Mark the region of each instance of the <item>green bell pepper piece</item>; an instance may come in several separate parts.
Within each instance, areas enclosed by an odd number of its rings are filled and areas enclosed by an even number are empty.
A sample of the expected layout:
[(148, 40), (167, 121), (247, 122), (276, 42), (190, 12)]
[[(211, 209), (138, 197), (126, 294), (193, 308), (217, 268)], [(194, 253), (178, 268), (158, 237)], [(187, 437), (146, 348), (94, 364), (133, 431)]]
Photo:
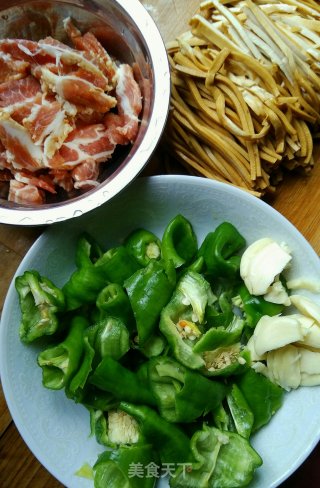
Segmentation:
[(139, 270), (126, 280), (124, 285), (129, 297), (136, 323), (138, 333), (139, 345), (143, 346), (150, 338), (156, 330), (161, 311), (169, 301), (173, 291), (173, 286), (161, 262), (155, 261), (151, 261), (146, 267)]
[(89, 382), (102, 390), (112, 393), (117, 399), (135, 403), (140, 403), (150, 405), (156, 405), (156, 402), (152, 393), (143, 378), (136, 372), (131, 371), (109, 356), (105, 356), (99, 364), (89, 379)]
[(222, 346), (210, 351), (205, 351), (202, 355), (205, 362), (205, 367), (200, 371), (207, 376), (226, 376), (242, 374), (247, 369), (251, 366), (251, 357), (249, 351), (238, 342), (230, 345)]
[(161, 257), (161, 242), (159, 238), (153, 233), (147, 230), (143, 229), (137, 229), (132, 232), (124, 241), (124, 245), (131, 256), (133, 256), (139, 264), (140, 266), (144, 267), (148, 265), (151, 260), (159, 260)]
[(219, 347), (225, 346), (229, 346), (239, 341), (243, 330), (244, 325), (244, 321), (239, 317), (234, 315), (232, 321), (229, 326), (225, 328), (223, 327), (212, 328), (205, 332), (198, 341), (193, 348), (193, 352), (200, 353), (207, 351), (211, 351)]
[(178, 268), (185, 264), (189, 263), (195, 256), (198, 250), (197, 238), (191, 224), (185, 217), (179, 214), (171, 220), (164, 231), (162, 239), (162, 256), (165, 261), (172, 261), (175, 267)]
[(39, 354), (37, 360), (39, 365), (42, 369), (42, 383), (47, 388), (56, 390), (64, 388), (68, 384), (79, 368), (83, 350), (83, 337), (84, 331), (88, 325), (87, 320), (81, 316), (75, 316), (71, 321), (70, 328), (64, 341), (56, 346), (48, 348)]
[(121, 245), (110, 249), (99, 258), (96, 262), (94, 266), (103, 270), (103, 273), (109, 282), (118, 284), (123, 285), (124, 281), (128, 278), (140, 268), (139, 264), (136, 261), (130, 254), (125, 247), (126, 246)]
[(239, 274), (240, 264), (240, 257), (236, 253), (242, 249), (246, 243), (244, 238), (232, 224), (228, 222), (223, 222), (214, 231), (207, 234), (198, 252), (198, 256), (203, 256), (205, 263), (207, 273), (215, 277), (221, 277), (234, 278)]
[(83, 354), (80, 367), (72, 379), (70, 383), (66, 386), (65, 390), (67, 397), (73, 399), (76, 403), (83, 402), (84, 390), (88, 377), (92, 370), (93, 361), (95, 354), (95, 350), (91, 345), (88, 337), (85, 331), (83, 339)]
[(151, 389), (158, 403), (158, 407), (161, 415), (164, 419), (170, 422), (193, 422), (199, 417), (215, 409), (222, 401), (226, 394), (227, 390), (225, 386), (220, 382), (213, 381), (194, 371), (188, 369), (179, 363), (168, 357), (159, 357), (149, 361), (149, 379)]
[(117, 283), (122, 285), (125, 279), (132, 275), (139, 267), (135, 260), (128, 253), (124, 246), (118, 246), (118, 247), (110, 249), (105, 253), (96, 261), (92, 264), (88, 263), (74, 271), (74, 272), (65, 284), (62, 289), (66, 297), (68, 309), (73, 310), (85, 304), (95, 303), (98, 294), (108, 283)]
[(236, 430), (233, 419), (230, 412), (230, 409), (222, 403), (212, 412), (212, 418), (215, 428), (216, 426), (219, 430), (226, 431), (230, 431), (235, 432)]
[(84, 232), (79, 238), (77, 242), (76, 249), (75, 260), (77, 268), (81, 268), (85, 266), (90, 266), (94, 264), (103, 254), (103, 252), (101, 248), (95, 239), (88, 233)]
[(194, 459), (191, 468), (187, 469), (184, 465), (179, 467), (169, 481), (170, 487), (173, 488), (181, 488), (186, 486), (189, 488), (206, 488), (210, 486), (210, 481), (213, 473), (216, 466), (218, 457), (222, 444), (228, 442), (228, 438), (220, 431), (215, 430), (204, 425), (202, 429), (194, 433), (190, 442), (191, 449)]
[(284, 394), (284, 390), (279, 386), (273, 383), (266, 377), (250, 368), (237, 380), (237, 384), (252, 412), (254, 417), (252, 432), (256, 431), (264, 425), (268, 423), (277, 410), (282, 406)]
[(148, 340), (142, 347), (140, 345), (138, 348), (141, 353), (148, 358), (152, 358), (153, 357), (158, 356), (163, 353), (167, 345), (167, 342), (163, 336), (159, 334), (153, 334)]
[(108, 431), (108, 424), (107, 419), (104, 413), (104, 411), (100, 410), (96, 410), (90, 407), (90, 420), (91, 436), (94, 436), (99, 445), (103, 445), (107, 447), (117, 447), (109, 440)]
[(108, 487), (117, 488), (153, 488), (158, 477), (148, 474), (148, 470), (153, 469), (150, 473), (154, 473), (154, 469), (159, 468), (159, 459), (157, 454), (151, 444), (138, 444), (140, 445), (122, 446), (115, 450), (103, 452), (99, 457), (93, 468), (94, 470), (94, 488), (104, 488)]
[(161, 313), (159, 328), (167, 340), (170, 346), (174, 357), (185, 366), (191, 369), (197, 369), (205, 365), (204, 361), (200, 354), (195, 353), (193, 349), (195, 342), (202, 335), (201, 324), (203, 323), (210, 290), (209, 283), (205, 280), (203, 276), (192, 271), (187, 271), (179, 281), (170, 301)]
[(170, 480), (170, 488), (180, 488), (184, 487), (193, 488), (234, 488), (247, 486), (252, 480), (256, 469), (261, 466), (262, 460), (258, 453), (253, 449), (247, 440), (236, 433), (224, 431), (204, 425), (203, 429), (195, 433), (191, 440), (191, 447), (193, 455), (196, 461), (192, 464), (192, 469), (188, 470), (183, 466), (179, 467), (174, 475)]
[(263, 297), (259, 296), (255, 296), (250, 294), (246, 286), (242, 284), (239, 289), (239, 294), (241, 299), (246, 320), (247, 324), (251, 327), (255, 327), (258, 322), (262, 316), (266, 315), (270, 316), (274, 316), (280, 314), (284, 308), (284, 304), (277, 304), (266, 301)]
[[(129, 341), (129, 334), (123, 323), (118, 319), (114, 317), (106, 317), (94, 325), (87, 328), (84, 334), (83, 343), (83, 355), (80, 367), (68, 386), (66, 388), (66, 395), (70, 398), (77, 402), (86, 403), (91, 402), (91, 395), (88, 391), (87, 384), (88, 377), (95, 366), (105, 355), (109, 355), (115, 359), (119, 359), (128, 351), (130, 346)], [(114, 404), (114, 399), (110, 401)]]
[(96, 305), (100, 312), (100, 318), (102, 318), (106, 315), (116, 317), (123, 321), (123, 322), (130, 332), (134, 331), (135, 326), (135, 322), (129, 298), (124, 289), (120, 284), (115, 283), (111, 283), (104, 287), (98, 295), (96, 301)]
[(23, 275), (16, 277), (15, 282), (15, 286), (17, 291), (21, 313), (21, 318), (19, 332), (20, 339), (25, 343), (30, 343), (44, 336), (53, 335), (60, 327), (58, 313), (64, 310), (65, 306), (65, 299), (62, 291), (58, 288), (47, 278), (41, 276), (37, 271), (32, 270), (25, 271)]
[(90, 409), (90, 415), (91, 435), (95, 436), (98, 443), (108, 447), (115, 448), (122, 445), (134, 445), (145, 441), (140, 431), (140, 426), (134, 417), (121, 410), (117, 407), (114, 409), (110, 409), (106, 412), (101, 410)]
[(118, 319), (114, 317), (106, 317), (94, 325), (87, 328), (84, 335), (83, 344), (83, 358), (79, 369), (69, 385), (66, 389), (67, 396), (77, 402), (83, 403), (88, 400), (84, 399), (86, 383), (91, 372), (103, 357), (107, 355), (117, 360), (123, 356), (130, 348), (128, 331), (122, 322)]
[(245, 398), (238, 386), (234, 383), (231, 388), (227, 395), (227, 403), (231, 413), (234, 423), (237, 432), (243, 437), (249, 439), (252, 429), (254, 421), (254, 415)]
[(208, 306), (206, 310), (206, 324), (207, 328), (216, 327), (227, 327), (233, 319), (234, 315), (232, 303), (228, 292), (222, 292), (218, 298), (216, 302)]
[(136, 405), (122, 401), (119, 406), (120, 409), (132, 416), (137, 420), (140, 426), (142, 436), (146, 439), (146, 441), (151, 443), (158, 452), (162, 463), (182, 463), (190, 461), (191, 456), (190, 445), (190, 440), (186, 434), (176, 425), (168, 422), (159, 415), (156, 411), (149, 407), (144, 405)]
[(115, 396), (108, 392), (102, 390), (92, 385), (87, 381), (81, 393), (81, 399), (78, 401), (82, 404), (90, 411), (91, 409), (96, 410), (100, 410), (105, 412), (111, 410), (116, 409), (119, 404), (119, 400)]
[(186, 268), (187, 271), (193, 271), (197, 273), (202, 273), (202, 272), (204, 268), (204, 260), (203, 256), (199, 256), (189, 265)]
[(130, 341), (129, 332), (123, 322), (119, 318), (108, 316), (106, 316), (88, 329), (88, 335), (90, 342), (96, 353), (95, 359), (95, 363), (100, 362), (105, 356), (109, 356), (116, 360), (117, 360), (124, 356), (130, 350)]
[(67, 282), (63, 286), (62, 290), (66, 298), (67, 305), (67, 309), (71, 311), (76, 309), (85, 304), (95, 303), (98, 294), (108, 283), (108, 281), (102, 270), (93, 266), (84, 266), (74, 271)]

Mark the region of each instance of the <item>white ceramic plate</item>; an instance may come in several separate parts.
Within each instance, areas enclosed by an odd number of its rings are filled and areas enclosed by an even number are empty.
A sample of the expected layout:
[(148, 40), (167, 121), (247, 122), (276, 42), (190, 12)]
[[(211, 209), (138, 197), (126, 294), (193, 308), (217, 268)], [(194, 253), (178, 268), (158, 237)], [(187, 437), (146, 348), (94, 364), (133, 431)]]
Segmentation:
[[(84, 230), (90, 232), (106, 247), (117, 245), (132, 230), (141, 226), (154, 232), (160, 237), (169, 220), (181, 212), (193, 225), (200, 243), (205, 235), (223, 221), (231, 221), (246, 238), (248, 244), (258, 238), (269, 236), (280, 242), (285, 241), (291, 248), (294, 256), (291, 277), (304, 276), (320, 280), (320, 266), (319, 259), (311, 247), (297, 230), (281, 215), (262, 201), (236, 188), (201, 178), (186, 176), (158, 176), (150, 178), (139, 179), (126, 190), (104, 206), (88, 214), (65, 223), (52, 225), (34, 244), (15, 273), (19, 276), (26, 269), (36, 269), (42, 274), (52, 279), (58, 286), (62, 286), (73, 271), (75, 246), (78, 235)], [(24, 346), (17, 337), (20, 315), (16, 291), (12, 281), (4, 306), (1, 323), (0, 352), (1, 378), (6, 399), (13, 418), (23, 438), (31, 450), (48, 471), (67, 487), (72, 488), (93, 487), (93, 482), (75, 476), (75, 472), (85, 463), (93, 464), (103, 447), (97, 445), (94, 438), (89, 438), (89, 419), (87, 411), (66, 398), (63, 392), (56, 392), (44, 389), (41, 383), (41, 370), (36, 363), (37, 347)], [(251, 488), (274, 488), (285, 480), (306, 458), (320, 439), (320, 387), (299, 389), (286, 395), (284, 404), (269, 424), (253, 437), (253, 444), (265, 462), (257, 471)]]

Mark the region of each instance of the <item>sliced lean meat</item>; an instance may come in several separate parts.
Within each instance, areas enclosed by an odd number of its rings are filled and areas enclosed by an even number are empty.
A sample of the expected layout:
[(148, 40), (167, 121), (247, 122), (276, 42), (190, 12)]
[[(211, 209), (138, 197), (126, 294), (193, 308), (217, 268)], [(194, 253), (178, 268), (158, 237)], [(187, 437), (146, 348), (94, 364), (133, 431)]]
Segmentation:
[(137, 135), (142, 104), (141, 93), (130, 66), (115, 62), (92, 32), (81, 33), (69, 17), (63, 24), (73, 47), (49, 37), (36, 42), (22, 39), (0, 39), (0, 167), (1, 197), (8, 192), (8, 199), (20, 204), (41, 204), (46, 202), (46, 195), (54, 195), (62, 190), (71, 197), (78, 191), (86, 191), (98, 185), (101, 166), (111, 158), (117, 145), (132, 144)]

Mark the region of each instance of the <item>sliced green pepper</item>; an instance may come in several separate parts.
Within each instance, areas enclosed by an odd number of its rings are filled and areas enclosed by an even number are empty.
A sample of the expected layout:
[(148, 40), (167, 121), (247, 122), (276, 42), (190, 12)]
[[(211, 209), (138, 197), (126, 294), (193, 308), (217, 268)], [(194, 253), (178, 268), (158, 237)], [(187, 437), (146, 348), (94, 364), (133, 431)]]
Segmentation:
[(68, 310), (74, 310), (85, 304), (94, 303), (98, 294), (108, 283), (108, 281), (102, 270), (93, 266), (84, 266), (74, 271), (67, 282), (63, 286), (62, 290), (66, 297), (67, 307)]
[(227, 401), (234, 423), (237, 432), (242, 436), (248, 439), (250, 437), (254, 421), (254, 415), (241, 391), (237, 385), (233, 384), (231, 389), (227, 395)]
[(244, 326), (244, 322), (241, 318), (237, 316), (233, 316), (233, 319), (229, 326), (225, 328), (221, 326), (219, 327), (213, 327), (203, 334), (199, 340), (194, 346), (193, 351), (197, 353), (201, 353), (207, 351), (211, 351), (219, 347), (224, 346), (228, 346), (238, 342), (241, 336)]
[(111, 409), (107, 412), (100, 410), (90, 409), (90, 415), (91, 435), (95, 436), (98, 443), (110, 447), (114, 448), (120, 445), (127, 444), (135, 444), (139, 442), (143, 442), (143, 438), (140, 432), (139, 424), (137, 422), (134, 418), (121, 410), (117, 409)]
[(76, 402), (82, 402), (83, 400), (84, 390), (88, 377), (92, 370), (92, 365), (95, 354), (95, 350), (91, 345), (88, 337), (85, 332), (83, 339), (83, 354), (80, 367), (74, 376), (69, 384), (67, 385), (65, 390), (68, 397), (73, 399)]
[(164, 419), (153, 409), (144, 405), (136, 405), (121, 401), (119, 407), (120, 409), (132, 416), (137, 420), (140, 426), (142, 436), (153, 445), (158, 452), (162, 463), (171, 463), (187, 462), (191, 460), (190, 444), (190, 440), (186, 434), (177, 426), (168, 422)]
[(156, 476), (148, 474), (148, 469), (152, 468), (159, 468), (159, 461), (158, 456), (151, 444), (138, 444), (140, 445), (122, 446), (118, 450), (106, 451), (99, 456), (97, 461), (94, 466), (94, 488), (104, 488), (108, 487), (117, 488), (153, 488), (157, 480)]
[(110, 282), (122, 285), (125, 279), (132, 275), (139, 267), (135, 260), (129, 255), (124, 246), (120, 246), (111, 249), (106, 252), (96, 261), (93, 264), (88, 261), (82, 266), (73, 272), (73, 273), (62, 289), (65, 295), (67, 301), (68, 309), (73, 310), (84, 304), (95, 303), (98, 294)]
[(59, 320), (57, 314), (65, 309), (65, 299), (62, 291), (53, 284), (48, 278), (40, 276), (39, 272), (30, 270), (31, 271), (25, 271), (23, 275), (16, 277), (15, 281), (15, 285), (18, 295), (21, 314), (21, 319), (19, 331), (20, 338), (24, 343), (29, 343), (41, 337), (54, 334), (59, 328)]
[(224, 431), (204, 425), (203, 429), (195, 433), (191, 440), (191, 446), (193, 455), (196, 461), (192, 465), (192, 469), (188, 469), (184, 466), (180, 466), (170, 480), (170, 488), (234, 488), (247, 486), (253, 478), (255, 470), (262, 464), (262, 460), (258, 453), (254, 450), (246, 439), (236, 433)]
[(214, 231), (207, 234), (199, 250), (198, 255), (204, 258), (207, 273), (215, 277), (221, 277), (234, 278), (239, 274), (240, 264), (240, 256), (236, 254), (239, 251), (245, 246), (245, 240), (236, 228), (230, 222), (223, 222)]
[(102, 390), (92, 385), (87, 381), (81, 393), (81, 402), (86, 408), (96, 410), (100, 410), (105, 412), (111, 410), (116, 409), (119, 404), (119, 400), (111, 393)]
[(163, 418), (170, 422), (190, 422), (194, 421), (199, 417), (215, 409), (222, 401), (227, 391), (226, 387), (220, 382), (212, 381), (198, 373), (186, 368), (179, 363), (168, 357), (160, 357), (149, 361), (149, 377), (151, 389), (154, 395), (157, 400), (160, 413)]
[(115, 317), (120, 318), (131, 333), (135, 327), (135, 322), (129, 298), (124, 289), (120, 284), (115, 283), (111, 283), (104, 287), (98, 295), (96, 301), (96, 305), (100, 312), (100, 319), (106, 315)]
[(142, 354), (148, 358), (152, 358), (153, 357), (158, 356), (163, 353), (167, 345), (167, 342), (163, 336), (159, 334), (153, 334), (148, 340), (142, 347), (140, 345), (138, 348), (141, 352)]
[(279, 386), (273, 383), (266, 377), (259, 373), (257, 373), (250, 367), (237, 381), (237, 385), (241, 391), (254, 416), (254, 421), (252, 431), (256, 431), (264, 425), (268, 423), (271, 418), (282, 405), (284, 394), (284, 390)]
[(206, 310), (206, 324), (207, 328), (212, 327), (227, 327), (231, 322), (234, 316), (233, 308), (231, 299), (229, 297), (229, 293), (223, 291), (219, 296), (216, 302), (208, 306)]
[(192, 271), (188, 271), (181, 277), (169, 303), (162, 309), (159, 327), (161, 331), (166, 338), (172, 350), (174, 357), (185, 366), (191, 369), (196, 369), (201, 367), (205, 364), (200, 354), (193, 352), (193, 348), (196, 341), (202, 335), (201, 324), (203, 323), (210, 289), (209, 283), (199, 274)]
[(281, 313), (284, 308), (284, 304), (277, 304), (266, 301), (263, 297), (259, 296), (255, 296), (250, 294), (246, 286), (244, 284), (239, 287), (239, 294), (241, 299), (246, 320), (247, 324), (251, 327), (255, 327), (258, 322), (263, 315), (275, 316)]
[(97, 442), (102, 445), (109, 447), (116, 447), (109, 439), (108, 432), (108, 425), (106, 417), (103, 410), (97, 410), (90, 408), (90, 418), (91, 436), (94, 436)]
[(227, 405), (226, 408), (224, 404), (220, 404), (212, 413), (212, 417), (214, 425), (214, 426), (223, 431), (230, 431), (235, 432), (236, 430), (233, 419), (230, 412), (230, 410)]
[(189, 263), (195, 256), (198, 249), (197, 238), (190, 222), (182, 215), (179, 214), (171, 220), (164, 231), (162, 239), (162, 256), (165, 261), (172, 261), (175, 267), (178, 268), (185, 264)]
[(157, 261), (151, 261), (146, 267), (139, 270), (126, 280), (124, 285), (127, 291), (136, 322), (138, 334), (139, 344), (142, 346), (147, 342), (156, 330), (161, 311), (168, 302), (173, 292), (173, 286), (162, 264)]
[(81, 316), (76, 316), (71, 321), (70, 328), (67, 336), (64, 341), (56, 346), (47, 349), (41, 352), (38, 356), (38, 363), (42, 370), (43, 385), (47, 388), (56, 390), (65, 387), (77, 371), (79, 367), (82, 355), (83, 347), (83, 333), (88, 324), (87, 320)]
[(148, 386), (138, 374), (129, 370), (109, 356), (105, 356), (97, 367), (92, 375), (89, 379), (90, 383), (103, 390), (113, 394), (117, 399), (135, 403), (140, 403), (150, 405), (157, 405), (153, 395)]
[(89, 234), (85, 232), (78, 238), (76, 249), (75, 260), (77, 268), (81, 268), (85, 266), (89, 266), (93, 264), (103, 255), (103, 251), (95, 239)]
[(249, 351), (239, 342), (228, 345), (223, 345), (213, 350), (205, 351), (202, 355), (205, 362), (205, 367), (201, 371), (207, 376), (228, 376), (236, 374), (241, 374), (251, 366), (251, 357)]
[(236, 433), (228, 432), (227, 435), (229, 442), (222, 445), (219, 454), (213, 475), (211, 479), (211, 488), (229, 488), (230, 486), (239, 487), (247, 486), (253, 479), (256, 469), (260, 467), (263, 463), (262, 459), (255, 449), (250, 444), (248, 440)]
[(130, 254), (125, 247), (126, 246), (121, 245), (110, 249), (99, 258), (94, 265), (96, 268), (100, 268), (103, 272), (104, 275), (109, 282), (118, 284), (123, 285), (124, 281), (128, 278), (140, 268), (139, 264), (136, 261)]
[(161, 257), (161, 241), (156, 235), (149, 231), (144, 229), (137, 229), (132, 232), (124, 241), (124, 245), (128, 251), (136, 260), (140, 266), (144, 267), (148, 265), (151, 260), (159, 260)]
[(129, 332), (123, 322), (119, 318), (108, 316), (106, 316), (88, 329), (88, 335), (90, 342), (94, 349), (96, 354), (96, 362), (100, 362), (105, 356), (109, 356), (116, 360), (120, 359), (130, 348), (130, 341)]
[(204, 267), (204, 260), (203, 256), (198, 256), (200, 257), (195, 258), (195, 260), (185, 268), (188, 271), (193, 271), (197, 273), (201, 273), (203, 271)]

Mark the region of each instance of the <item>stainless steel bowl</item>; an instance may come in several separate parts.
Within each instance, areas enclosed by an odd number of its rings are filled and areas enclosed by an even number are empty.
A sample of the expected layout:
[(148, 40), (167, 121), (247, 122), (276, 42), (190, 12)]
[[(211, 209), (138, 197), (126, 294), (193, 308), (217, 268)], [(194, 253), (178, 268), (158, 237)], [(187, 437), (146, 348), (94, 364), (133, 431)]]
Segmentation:
[(138, 135), (134, 143), (120, 159), (109, 162), (100, 184), (94, 189), (72, 199), (40, 206), (23, 206), (0, 199), (0, 223), (29, 226), (50, 224), (79, 216), (105, 203), (117, 194), (135, 179), (149, 160), (161, 136), (167, 118), (170, 96), (170, 72), (165, 47), (159, 32), (153, 20), (138, 0), (2, 0), (0, 14), (0, 38), (23, 38), (37, 40), (49, 35), (63, 41), (62, 19), (71, 15), (83, 32), (94, 26), (104, 33), (105, 46), (116, 58), (135, 66), (135, 74), (139, 83), (143, 99), (143, 107)]

